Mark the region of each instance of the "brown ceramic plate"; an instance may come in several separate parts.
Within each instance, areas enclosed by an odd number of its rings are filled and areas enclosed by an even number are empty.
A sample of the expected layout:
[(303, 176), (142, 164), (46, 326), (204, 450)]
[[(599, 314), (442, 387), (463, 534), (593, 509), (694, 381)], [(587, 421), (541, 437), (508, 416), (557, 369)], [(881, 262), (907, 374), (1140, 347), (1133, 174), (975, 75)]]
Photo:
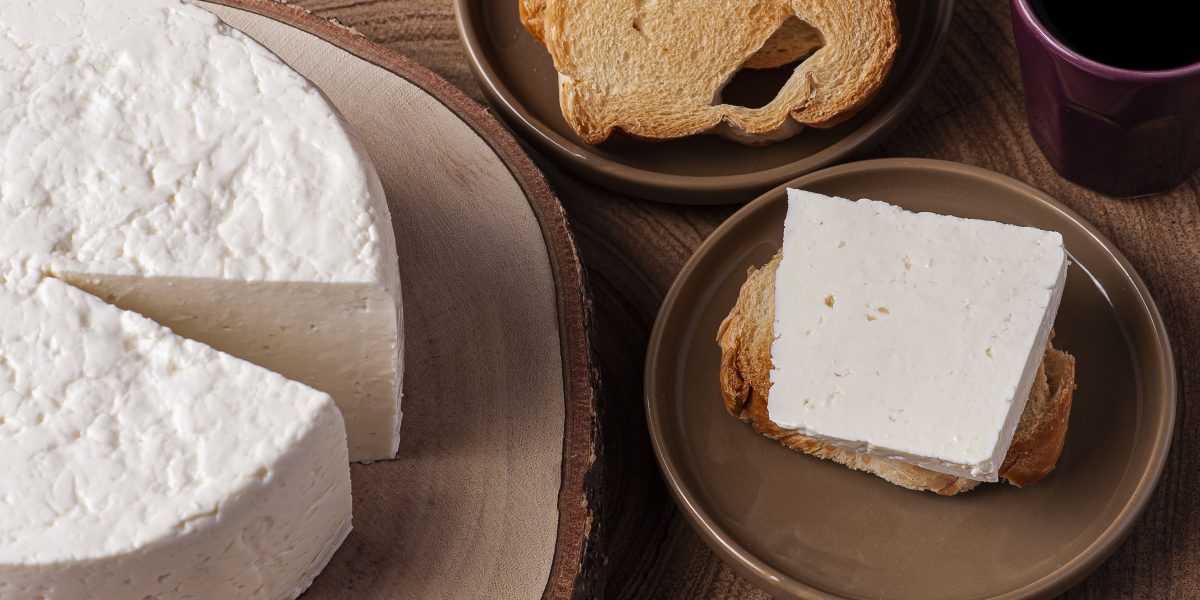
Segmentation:
[(749, 578), (778, 596), (808, 598), (1012, 599), (1048, 596), (1065, 590), (1101, 563), (1132, 528), (1157, 482), (1166, 457), (1174, 419), (1176, 386), (1172, 354), (1161, 318), (1142, 281), (1119, 251), (1093, 227), (1044, 193), (1000, 174), (968, 166), (932, 160), (892, 159), (846, 164), (791, 181), (791, 186), (850, 198), (871, 197), (915, 210), (994, 220), (1061, 231), (1073, 261), (1056, 325), (1056, 344), (1078, 357), (1078, 384), (1066, 444), (1056, 470), (1042, 482), (1024, 489), (993, 483), (954, 498), (909, 491), (869, 475), (793, 452), (764, 437), (725, 412), (717, 381), (719, 353), (715, 340), (718, 325), (732, 306), (749, 266), (765, 263), (779, 247), (786, 208), (784, 187), (777, 188), (740, 210), (707, 240), (683, 270), (666, 299), (651, 338), (646, 369), (646, 401), (650, 429), (659, 463), (680, 507), (715, 552)]
[[(809, 129), (789, 140), (763, 148), (751, 148), (713, 136), (698, 136), (666, 142), (641, 142), (620, 135), (593, 147), (580, 142), (563, 119), (559, 108), (557, 75), (546, 49), (523, 28), (518, 17), (518, 0), (455, 0), (457, 20), (474, 72), (497, 113), (525, 139), (583, 177), (605, 187), (653, 200), (691, 204), (745, 203), (766, 190), (805, 173), (827, 166), (880, 139), (896, 124), (914, 102), (940, 56), (950, 24), (954, 0), (896, 0), (902, 39), (896, 62), (879, 96), (857, 117), (832, 129)], [(761, 74), (739, 84), (738, 93), (766, 101), (787, 76)]]

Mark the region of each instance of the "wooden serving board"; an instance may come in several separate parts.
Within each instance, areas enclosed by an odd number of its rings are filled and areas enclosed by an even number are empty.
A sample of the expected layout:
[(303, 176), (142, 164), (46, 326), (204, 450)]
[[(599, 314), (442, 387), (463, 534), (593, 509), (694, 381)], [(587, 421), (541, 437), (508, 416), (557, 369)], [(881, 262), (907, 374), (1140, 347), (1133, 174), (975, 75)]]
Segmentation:
[[(992, 0), (957, 0), (945, 55), (912, 112), (879, 147), (858, 157), (932, 157), (980, 166), (1028, 182), (1069, 206), (1113, 241), (1142, 275), (1162, 313), (1178, 360), (1180, 393), (1174, 439), (1165, 472), (1150, 505), (1131, 535), (1100, 569), (1063, 597), (1073, 600), (1200, 598), (1200, 408), (1200, 277), (1200, 172), (1171, 193), (1133, 201), (1109, 199), (1067, 182), (1053, 172), (1034, 143), (1025, 117), (1017, 55), (1012, 41), (1009, 3)], [(665, 292), (695, 249), (737, 207), (683, 207), (634, 200), (587, 183), (546, 160), (539, 162), (568, 213), (582, 254), (594, 303), (593, 358), (601, 377), (603, 493), (592, 504), (604, 532), (598, 539), (606, 574), (602, 597), (615, 599), (672, 599), (767, 600), (770, 596), (739, 576), (709, 549), (676, 508), (662, 482), (648, 439), (642, 384), (647, 339)], [(456, 28), (452, 0), (290, 0), (323, 16), (332, 17), (435, 70), (480, 102), (485, 100), (469, 68)]]
[(369, 150), (387, 192), (398, 242), (404, 301), (405, 366), (402, 438), (398, 460), (353, 466), (354, 531), (304, 598), (559, 598), (590, 594), (593, 573), (589, 538), (593, 531), (590, 491), (594, 458), (594, 406), (585, 329), (585, 300), (580, 267), (562, 210), (537, 169), (500, 125), (458, 90), (430, 72), (344, 28), (292, 6), (268, 0), (221, 0), (198, 3), (271, 49), (320, 88), (338, 106)]

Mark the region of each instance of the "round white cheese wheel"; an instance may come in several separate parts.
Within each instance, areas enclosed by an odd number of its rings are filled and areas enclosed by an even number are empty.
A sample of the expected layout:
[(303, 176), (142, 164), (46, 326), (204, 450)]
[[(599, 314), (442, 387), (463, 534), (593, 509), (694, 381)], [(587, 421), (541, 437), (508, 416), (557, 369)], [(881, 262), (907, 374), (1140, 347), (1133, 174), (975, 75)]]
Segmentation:
[(177, 0), (17, 0), (0, 3), (0, 599), (294, 598), (308, 586), (350, 530), (349, 461), (394, 457), (398, 445), (401, 335), (398, 268), (389, 211), (377, 174), (347, 125), (320, 92), (264, 48), (201, 9)]
[(346, 418), (352, 461), (394, 457), (398, 445), (401, 340), (397, 256), (388, 206), (372, 163), (327, 98), (269, 51), (198, 7), (175, 0), (17, 0), (0, 3), (0, 259), (16, 257), (123, 308), (143, 314), (181, 334), (332, 394)]
[(343, 421), (328, 395), (179, 336), (143, 317), (120, 310), (58, 280), (13, 276), (11, 269), (0, 293), (0, 598), (57, 600), (200, 599), (296, 598), (311, 582), (349, 532), (351, 520), (350, 480)]

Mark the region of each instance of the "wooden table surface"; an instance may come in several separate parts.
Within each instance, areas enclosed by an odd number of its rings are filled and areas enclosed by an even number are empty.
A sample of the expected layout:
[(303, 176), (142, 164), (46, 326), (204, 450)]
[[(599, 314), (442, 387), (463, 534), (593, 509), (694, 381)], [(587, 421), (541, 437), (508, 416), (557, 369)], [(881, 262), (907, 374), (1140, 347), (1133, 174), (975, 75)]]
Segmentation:
[[(1138, 527), (1107, 563), (1065, 597), (1073, 599), (1144, 598), (1200, 598), (1200, 411), (1189, 410), (1200, 379), (1200, 321), (1200, 175), (1169, 194), (1129, 201), (1108, 199), (1071, 184), (1054, 173), (1031, 140), (1024, 112), (1017, 58), (1011, 35), (1008, 3), (997, 0), (960, 0), (945, 55), (919, 105), (886, 141), (860, 158), (893, 156), (938, 158), (982, 166), (1033, 184), (1066, 203), (1115, 241), (1145, 278), (1168, 326), (1179, 368), (1181, 392), (1173, 446), (1162, 482)], [(698, 245), (734, 208), (679, 207), (635, 200), (583, 183), (535, 154), (571, 217), (595, 303), (593, 341), (602, 381), (604, 500), (599, 510), (606, 562), (603, 596), (607, 598), (767, 598), (766, 594), (733, 573), (706, 548), (675, 508), (659, 476), (646, 433), (642, 404), (642, 368), (649, 333), (662, 299), (682, 265)], [(455, 28), (450, 0), (290, 0), (322, 16), (332, 18), (432, 69), (482, 102)]]

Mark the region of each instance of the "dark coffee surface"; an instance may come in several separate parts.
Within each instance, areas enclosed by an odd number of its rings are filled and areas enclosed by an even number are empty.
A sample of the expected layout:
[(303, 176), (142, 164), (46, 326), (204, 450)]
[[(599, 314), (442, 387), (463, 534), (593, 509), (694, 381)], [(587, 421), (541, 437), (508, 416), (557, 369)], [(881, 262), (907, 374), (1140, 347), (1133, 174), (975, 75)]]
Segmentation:
[(1074, 51), (1097, 62), (1124, 69), (1152, 71), (1170, 69), (1200, 62), (1200, 37), (1197, 33), (1197, 17), (1200, 13), (1200, 6), (1190, 1), (1149, 1), (1119, 4), (1084, 3), (1067, 0), (1032, 0), (1031, 4), (1040, 20), (1052, 34)]

